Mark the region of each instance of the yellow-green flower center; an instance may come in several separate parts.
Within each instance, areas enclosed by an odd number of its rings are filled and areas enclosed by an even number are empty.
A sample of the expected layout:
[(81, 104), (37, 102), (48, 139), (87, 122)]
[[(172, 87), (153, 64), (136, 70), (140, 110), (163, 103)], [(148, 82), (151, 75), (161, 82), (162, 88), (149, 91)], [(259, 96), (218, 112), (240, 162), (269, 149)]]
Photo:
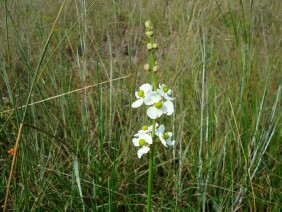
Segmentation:
[(166, 85), (165, 87), (164, 85), (163, 90), (165, 93), (168, 92), (169, 89)]
[(146, 125), (145, 124), (142, 128), (142, 130), (148, 130), (148, 126)]
[(138, 92), (138, 96), (142, 98), (143, 96), (144, 98), (144, 91), (143, 90), (139, 90)]
[(143, 145), (144, 147), (145, 141), (144, 139), (140, 139), (139, 141), (139, 145), (142, 147)]
[(162, 106), (162, 102), (158, 102), (153, 105), (158, 109), (160, 109)]
[(163, 137), (166, 141), (169, 137), (168, 133), (164, 133), (163, 136)]

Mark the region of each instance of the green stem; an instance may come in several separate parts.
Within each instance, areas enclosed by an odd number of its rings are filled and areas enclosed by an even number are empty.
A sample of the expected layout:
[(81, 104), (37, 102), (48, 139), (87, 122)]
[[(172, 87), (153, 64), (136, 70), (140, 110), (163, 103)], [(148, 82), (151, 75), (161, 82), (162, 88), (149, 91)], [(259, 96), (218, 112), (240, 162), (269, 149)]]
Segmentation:
[[(148, 187), (147, 204), (147, 212), (150, 212), (151, 210), (151, 204), (152, 188), (153, 173), (154, 159), (154, 145), (151, 145), (150, 151), (149, 168), (148, 183)], [(154, 119), (153, 124), (152, 136), (153, 136), (153, 132), (155, 128), (156, 121)]]
[[(149, 166), (148, 185), (147, 204), (147, 212), (151, 212), (151, 206), (152, 188), (153, 177), (154, 163), (154, 145), (151, 145), (150, 148), (150, 153)], [(153, 72), (153, 67), (155, 64), (154, 50), (153, 52), (152, 49), (149, 53), (149, 60), (150, 70), (153, 74), (153, 90), (156, 91), (157, 89), (157, 79), (156, 74), (157, 73)], [(155, 130), (156, 124), (156, 120), (153, 120), (152, 129), (152, 138), (154, 144)], [(151, 38), (150, 37), (150, 42), (153, 43), (153, 39)]]

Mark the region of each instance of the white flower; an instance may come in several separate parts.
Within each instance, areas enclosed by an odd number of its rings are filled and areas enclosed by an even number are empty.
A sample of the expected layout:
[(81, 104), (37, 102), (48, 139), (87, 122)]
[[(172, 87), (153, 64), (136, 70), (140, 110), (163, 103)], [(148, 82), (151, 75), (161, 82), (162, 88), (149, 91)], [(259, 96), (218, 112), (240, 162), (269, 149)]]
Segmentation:
[(155, 103), (153, 106), (149, 107), (147, 111), (147, 115), (152, 119), (155, 119), (162, 116), (162, 114), (164, 114), (171, 115), (174, 111), (174, 107), (172, 102), (168, 100), (169, 101), (164, 102), (164, 103), (160, 101), (160, 102)]
[(134, 146), (138, 147), (142, 147), (138, 150), (137, 154), (139, 159), (142, 155), (148, 153), (150, 149), (149, 146), (149, 145), (153, 143), (153, 141), (151, 135), (147, 134), (140, 134), (138, 138), (133, 138), (132, 141), (134, 145)]
[[(143, 134), (147, 134), (151, 135), (152, 130), (153, 126), (154, 125), (149, 126), (149, 127), (146, 125), (145, 125), (140, 129), (142, 130), (137, 131), (139, 132), (135, 134), (134, 137), (138, 137)], [(155, 132), (157, 131), (158, 123), (156, 123), (155, 128)]]
[(160, 101), (161, 101), (162, 98), (160, 94), (159, 94), (155, 91), (151, 91), (145, 96), (144, 101), (144, 103), (147, 105), (152, 105)]
[(157, 93), (159, 94), (167, 100), (174, 100), (173, 96), (172, 98), (171, 96), (172, 92), (171, 89), (170, 89), (164, 84), (160, 85), (159, 84), (159, 89), (157, 89)]
[(132, 107), (134, 108), (138, 108), (139, 107), (143, 104), (144, 100), (144, 99), (149, 92), (152, 91), (152, 85), (151, 85), (147, 83), (140, 86), (140, 88), (138, 92), (136, 90), (135, 95), (137, 99), (136, 101), (132, 103)]
[(157, 134), (156, 134), (159, 138), (164, 146), (173, 146), (175, 142), (175, 140), (172, 140), (172, 132), (166, 132), (165, 134), (165, 129), (164, 125), (161, 125), (158, 129)]

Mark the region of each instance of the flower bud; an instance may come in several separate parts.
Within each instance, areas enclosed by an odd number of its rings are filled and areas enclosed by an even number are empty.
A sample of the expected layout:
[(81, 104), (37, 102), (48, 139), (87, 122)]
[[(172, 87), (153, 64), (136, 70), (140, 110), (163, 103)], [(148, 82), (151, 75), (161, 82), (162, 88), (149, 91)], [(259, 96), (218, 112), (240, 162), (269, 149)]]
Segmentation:
[(158, 66), (154, 66), (153, 68), (153, 72), (158, 72), (159, 67)]
[(144, 70), (149, 71), (150, 67), (149, 64), (145, 64), (144, 66)]
[(147, 20), (145, 23), (145, 27), (149, 29), (153, 28), (152, 24), (150, 20)]
[(154, 35), (154, 31), (146, 31), (145, 33), (147, 37), (153, 36)]
[(147, 49), (150, 50), (153, 48), (153, 45), (150, 43), (147, 44)]
[(154, 49), (157, 49), (158, 48), (158, 44), (156, 43), (154, 43), (153, 46)]
[(139, 145), (142, 146), (144, 146), (145, 142), (145, 140), (144, 139), (140, 139), (139, 141)]

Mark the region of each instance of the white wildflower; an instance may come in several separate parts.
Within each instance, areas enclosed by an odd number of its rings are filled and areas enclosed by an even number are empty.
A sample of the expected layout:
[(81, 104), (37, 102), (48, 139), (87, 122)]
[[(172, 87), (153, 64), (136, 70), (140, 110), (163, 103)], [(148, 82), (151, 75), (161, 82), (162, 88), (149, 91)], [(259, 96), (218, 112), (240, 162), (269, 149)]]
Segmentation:
[(172, 98), (171, 96), (172, 92), (171, 89), (170, 89), (164, 84), (160, 85), (159, 84), (159, 89), (157, 89), (157, 93), (163, 97), (167, 100), (174, 100), (173, 96)]
[(161, 101), (162, 98), (160, 94), (159, 94), (155, 91), (152, 91), (148, 92), (144, 99), (144, 103), (147, 105), (152, 105), (160, 101)]
[(149, 92), (151, 92), (153, 87), (150, 84), (146, 83), (147, 84), (143, 84), (140, 88), (138, 92), (136, 90), (135, 95), (137, 99), (136, 101), (132, 103), (132, 107), (134, 108), (138, 108), (139, 107), (143, 104), (144, 100), (144, 99)]
[(142, 134), (137, 138), (133, 138), (132, 141), (134, 145), (134, 146), (138, 147), (142, 147), (138, 150), (137, 154), (139, 159), (140, 158), (143, 154), (147, 154), (149, 152), (150, 148), (149, 147), (151, 143), (152, 145), (153, 141), (151, 135), (147, 134)]
[(173, 146), (175, 142), (175, 140), (172, 140), (172, 132), (165, 132), (165, 128), (164, 125), (160, 125), (160, 127), (159, 127), (156, 135), (158, 136), (163, 145), (167, 147), (168, 146)]
[[(147, 125), (143, 125), (145, 126), (142, 126), (141, 130), (137, 131), (139, 132), (137, 133), (133, 136), (138, 137), (143, 134), (147, 134), (151, 135), (152, 129), (153, 129), (153, 125), (152, 125), (148, 127)], [(155, 132), (157, 131), (158, 123), (156, 123), (155, 128)]]
[(167, 101), (163, 103), (164, 102), (160, 102), (162, 101), (155, 103), (153, 106), (149, 107), (147, 111), (147, 115), (152, 119), (154, 119), (158, 118), (162, 116), (162, 114), (165, 114), (169, 115), (173, 114), (174, 110), (174, 107), (172, 102), (171, 101)]

